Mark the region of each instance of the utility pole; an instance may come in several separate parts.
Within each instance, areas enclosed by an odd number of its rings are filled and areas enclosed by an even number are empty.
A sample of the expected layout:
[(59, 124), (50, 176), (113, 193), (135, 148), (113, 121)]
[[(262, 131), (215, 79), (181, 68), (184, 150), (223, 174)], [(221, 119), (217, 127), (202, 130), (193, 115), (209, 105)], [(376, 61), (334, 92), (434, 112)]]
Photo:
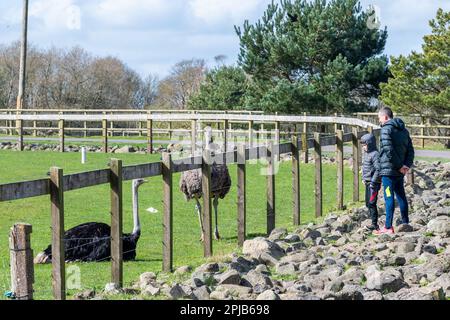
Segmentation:
[[(23, 13), (22, 30), (21, 49), (20, 64), (19, 83), (19, 87), (16, 107), (18, 116), (20, 114), (20, 110), (24, 109), (25, 103), (25, 93), (26, 71), (26, 65), (27, 43), (27, 35), (28, 13), (28, 0), (24, 0), (23, 5)], [(18, 128), (18, 121), (16, 121), (16, 128)]]

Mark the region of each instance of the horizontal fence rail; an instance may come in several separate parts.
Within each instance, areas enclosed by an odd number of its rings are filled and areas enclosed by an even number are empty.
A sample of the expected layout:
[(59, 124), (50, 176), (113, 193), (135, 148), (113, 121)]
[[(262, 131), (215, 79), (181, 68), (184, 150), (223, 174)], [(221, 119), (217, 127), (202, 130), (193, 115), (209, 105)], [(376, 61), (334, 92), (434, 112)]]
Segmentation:
[[(267, 233), (276, 228), (276, 205), (275, 198), (276, 182), (274, 168), (274, 161), (279, 160), (281, 155), (292, 153), (292, 171), (293, 195), (293, 217), (294, 225), (299, 225), (301, 220), (300, 173), (299, 161), (301, 152), (307, 155), (308, 149), (314, 149), (315, 175), (315, 210), (317, 218), (323, 214), (322, 178), (322, 147), (335, 145), (337, 154), (343, 153), (343, 142), (353, 142), (353, 187), (354, 201), (359, 201), (359, 164), (361, 156), (359, 138), (369, 132), (379, 134), (380, 128), (362, 120), (333, 117), (319, 117), (297, 116), (298, 117), (252, 115), (252, 121), (297, 121), (301, 122), (314, 121), (318, 123), (335, 123), (351, 125), (353, 129), (350, 134), (338, 129), (334, 135), (315, 133), (313, 139), (307, 139), (305, 134), (294, 136), (288, 143), (275, 143), (271, 141), (265, 145), (246, 146), (241, 143), (237, 149), (214, 153), (204, 150), (199, 154), (193, 151), (189, 157), (176, 158), (177, 153), (163, 153), (162, 161), (128, 166), (123, 166), (121, 160), (111, 159), (109, 168), (64, 175), (61, 168), (51, 168), (47, 178), (4, 184), (0, 184), (0, 202), (49, 195), (52, 202), (52, 256), (58, 258), (53, 261), (52, 271), (53, 279), (53, 294), (56, 299), (65, 299), (66, 293), (64, 284), (65, 278), (64, 244), (64, 192), (106, 184), (110, 184), (111, 194), (111, 281), (121, 286), (123, 281), (122, 212), (122, 181), (160, 176), (164, 182), (163, 195), (164, 206), (163, 231), (163, 271), (171, 272), (173, 267), (173, 174), (195, 169), (201, 169), (203, 193), (209, 195), (211, 183), (211, 164), (237, 164), (238, 185), (237, 240), (241, 246), (245, 238), (246, 209), (245, 200), (245, 165), (248, 160), (264, 159), (268, 162), (266, 191), (267, 203)], [(213, 253), (211, 218), (211, 197), (203, 197), (204, 247), (204, 256), (209, 258)], [(342, 198), (344, 181), (343, 173), (337, 176), (338, 193)], [(194, 115), (195, 120), (216, 119), (218, 115)], [(338, 167), (343, 167), (343, 157), (337, 157)], [(230, 119), (246, 117), (244, 116), (226, 115)], [(104, 119), (102, 114), (99, 119)]]

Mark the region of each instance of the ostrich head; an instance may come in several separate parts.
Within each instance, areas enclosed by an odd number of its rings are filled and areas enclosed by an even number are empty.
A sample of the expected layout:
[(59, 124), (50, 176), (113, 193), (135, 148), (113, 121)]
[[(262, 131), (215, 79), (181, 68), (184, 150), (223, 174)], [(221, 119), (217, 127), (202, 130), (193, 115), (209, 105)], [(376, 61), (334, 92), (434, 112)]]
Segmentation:
[(140, 186), (148, 181), (144, 179), (140, 178), (141, 179), (134, 179), (132, 182), (132, 194), (133, 216), (133, 220), (134, 224), (133, 231), (133, 235), (140, 236), (141, 229), (139, 215), (139, 207), (138, 194), (138, 190)]

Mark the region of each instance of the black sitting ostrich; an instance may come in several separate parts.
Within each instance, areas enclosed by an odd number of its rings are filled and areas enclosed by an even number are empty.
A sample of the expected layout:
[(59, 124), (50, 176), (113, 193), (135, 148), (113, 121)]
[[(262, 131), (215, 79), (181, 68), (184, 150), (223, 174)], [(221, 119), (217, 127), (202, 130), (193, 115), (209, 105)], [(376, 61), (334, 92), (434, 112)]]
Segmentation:
[[(231, 178), (227, 166), (223, 164), (213, 164), (211, 167), (211, 198), (214, 198), (213, 203), (215, 215), (215, 229), (214, 236), (216, 240), (220, 239), (218, 228), (218, 214), (217, 210), (218, 204), (218, 198), (223, 199), (229, 191), (231, 186)], [(183, 172), (180, 179), (180, 191), (184, 193), (187, 201), (195, 198), (196, 204), (196, 208), (199, 220), (201, 231), (201, 241), (204, 241), (204, 231), (202, 218), (201, 207), (199, 200), (202, 196), (202, 178), (201, 169), (192, 170)], [(212, 135), (209, 127), (205, 131), (206, 149), (210, 150), (218, 148), (212, 148)]]
[[(111, 230), (110, 226), (104, 223), (92, 222), (79, 225), (66, 231), (64, 235), (65, 261), (70, 262), (80, 261), (87, 262), (97, 262), (109, 260), (111, 255)], [(123, 260), (134, 260), (136, 256), (136, 246), (141, 234), (141, 229), (139, 217), (138, 200), (138, 188), (147, 181), (143, 179), (134, 179), (132, 183), (133, 220), (134, 224), (133, 232), (130, 234), (123, 234)], [(50, 263), (52, 258), (52, 250), (51, 245), (36, 256), (34, 263), (39, 264)]]

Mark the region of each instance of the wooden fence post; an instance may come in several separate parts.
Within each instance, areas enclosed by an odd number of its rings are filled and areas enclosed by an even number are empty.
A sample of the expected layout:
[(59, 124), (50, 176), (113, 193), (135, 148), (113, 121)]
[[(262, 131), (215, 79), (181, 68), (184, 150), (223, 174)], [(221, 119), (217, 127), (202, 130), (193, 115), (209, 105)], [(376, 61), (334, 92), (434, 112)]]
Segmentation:
[(238, 218), (238, 245), (242, 246), (246, 238), (246, 149), (245, 144), (240, 144), (237, 148), (237, 196)]
[(116, 159), (111, 159), (110, 168), (111, 211), (111, 282), (116, 284), (122, 288), (123, 282), (123, 238), (122, 240), (123, 232), (123, 208), (122, 185), (122, 160)]
[(173, 268), (173, 192), (172, 161), (171, 154), (165, 152), (162, 156), (162, 165), (163, 187), (163, 207), (164, 211), (163, 224), (163, 272), (172, 272)]
[(197, 122), (196, 120), (192, 120), (191, 123), (191, 153), (193, 157), (195, 155), (197, 139)]
[(249, 121), (248, 124), (248, 136), (249, 146), (250, 148), (253, 147), (253, 126), (254, 122), (253, 121)]
[(108, 120), (104, 119), (102, 121), (102, 129), (103, 147), (103, 151), (104, 153), (108, 153), (108, 134), (107, 121)]
[[(110, 126), (109, 135), (110, 137), (114, 137), (114, 122), (112, 119), (110, 122)], [(112, 112), (109, 114), (113, 115), (114, 113)]]
[(336, 152), (337, 174), (337, 210), (343, 210), (343, 206), (344, 182), (344, 153), (343, 130), (336, 130)]
[[(37, 135), (37, 128), (36, 130), (37, 126), (37, 122), (35, 119), (33, 122), (33, 136), (36, 137)], [(34, 112), (34, 115), (37, 115), (37, 112)]]
[(267, 236), (275, 229), (275, 217), (276, 213), (275, 204), (275, 174), (274, 169), (276, 159), (274, 156), (274, 149), (273, 142), (269, 141), (267, 148), (267, 159), (268, 163), (267, 172), (267, 190), (266, 188), (267, 194)]
[(296, 226), (300, 225), (301, 221), (300, 216), (300, 168), (299, 163), (300, 165), (300, 150), (299, 139), (295, 134), (292, 138), (292, 181), (293, 203), (293, 224)]
[(16, 224), (11, 228), (9, 240), (11, 277), (11, 291), (17, 300), (33, 300), (33, 294), (34, 272), (33, 257), (33, 251), (31, 250), (30, 239), (30, 235), (32, 232), (32, 226), (28, 224)]
[(323, 204), (322, 181), (322, 155), (321, 148), (320, 133), (316, 132), (314, 134), (314, 148), (315, 170), (315, 207), (316, 217), (321, 217), (323, 210)]
[(304, 155), (304, 163), (307, 164), (308, 164), (309, 160), (309, 151), (308, 146), (307, 135), (304, 131), (301, 135), (302, 146), (302, 150)]
[(208, 148), (203, 151), (202, 172), (202, 183), (203, 205), (203, 220), (204, 232), (203, 236), (204, 240), (204, 257), (208, 257), (212, 256), (213, 252), (212, 243), (212, 230), (211, 197), (211, 169), (210, 165), (212, 165), (211, 152)]
[(353, 152), (352, 156), (353, 158), (353, 202), (358, 202), (359, 200), (359, 150), (360, 148), (358, 138), (358, 129), (354, 127), (353, 126), (352, 133), (352, 144)]
[[(88, 137), (87, 136), (87, 121), (84, 121), (84, 138)], [(87, 112), (84, 112), (84, 115), (87, 116)]]
[(19, 136), (18, 141), (18, 147), (19, 151), (23, 151), (24, 149), (24, 145), (23, 128), (23, 120), (17, 120), (17, 128)]
[(227, 152), (228, 150), (228, 120), (224, 120), (223, 136), (224, 142), (224, 152)]
[(65, 144), (65, 137), (64, 139), (65, 131), (65, 124), (63, 119), (60, 119), (59, 122), (58, 126), (59, 128), (60, 149), (60, 152), (64, 152)]
[(152, 119), (148, 119), (147, 122), (147, 153), (153, 154), (153, 121)]
[(50, 170), (50, 191), (51, 205), (52, 227), (52, 283), (54, 299), (57, 300), (65, 300), (66, 296), (65, 279), (65, 258), (64, 235), (64, 200), (63, 177), (63, 170), (57, 167), (52, 167)]
[[(422, 137), (425, 135), (425, 119), (422, 115), (421, 120), (421, 128), (420, 132)], [(424, 149), (425, 147), (425, 139), (422, 138), (421, 140), (421, 148)]]
[(170, 120), (168, 123), (168, 129), (169, 141), (171, 141), (172, 137), (172, 123)]

